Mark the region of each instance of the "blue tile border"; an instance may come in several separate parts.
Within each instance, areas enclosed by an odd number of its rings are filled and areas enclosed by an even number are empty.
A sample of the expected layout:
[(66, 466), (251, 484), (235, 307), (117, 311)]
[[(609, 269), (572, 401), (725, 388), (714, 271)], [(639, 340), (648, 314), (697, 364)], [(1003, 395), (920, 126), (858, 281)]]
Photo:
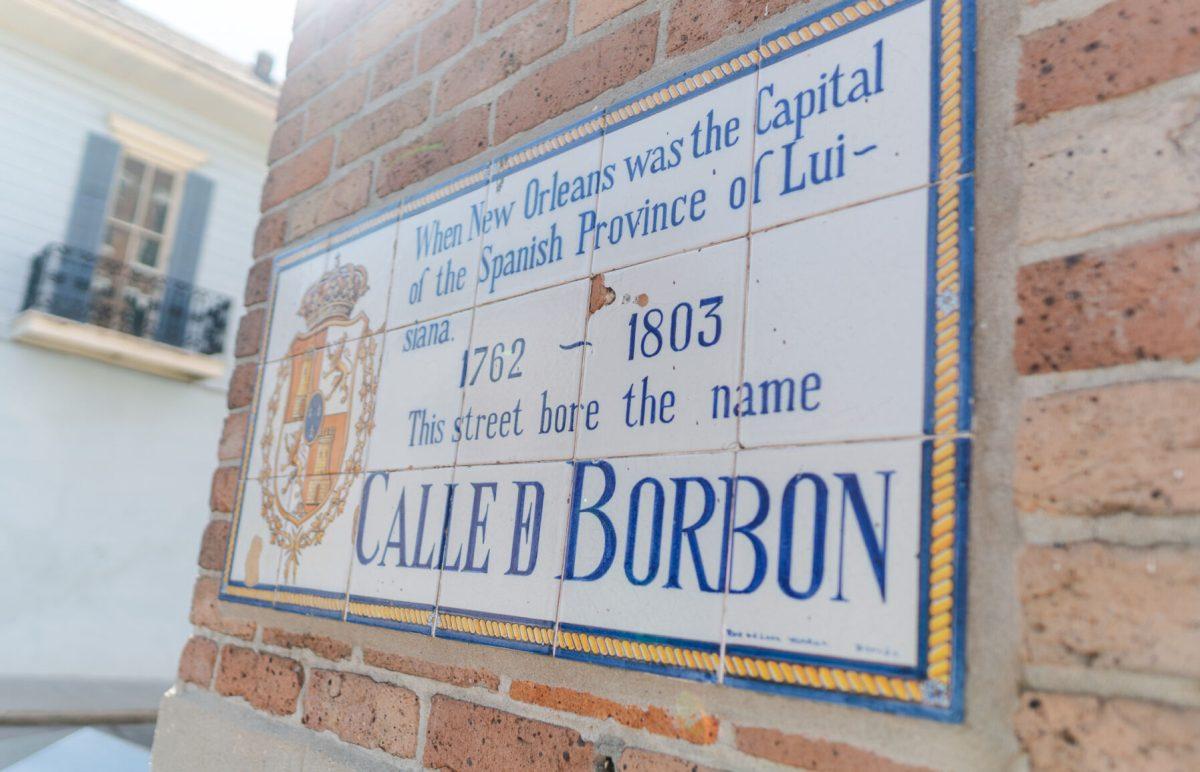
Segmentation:
[[(757, 647), (726, 646), (724, 656), (768, 657), (816, 672), (819, 687), (725, 674), (729, 685), (953, 722), (962, 720), (964, 703), (968, 505), (972, 417), (972, 374), (974, 205), (975, 0), (849, 0), (761, 37), (757, 42), (696, 67), (425, 190), (292, 247), (273, 258), (272, 292), (263, 340), (269, 340), (279, 274), (346, 243), (488, 185), (493, 176), (508, 175), (637, 121), (889, 15), (928, 2), (933, 27), (928, 245), (925, 426), (927, 436), (923, 451), (922, 535), (919, 657), (916, 669), (892, 668), (818, 657), (800, 657)], [(229, 580), (246, 481), (240, 479), (219, 596), (223, 600), (433, 635), (435, 608), (275, 585), (248, 586)], [(705, 681), (716, 680), (721, 671), (610, 656), (588, 650), (590, 646), (563, 647), (564, 635), (614, 636), (640, 644), (693, 651), (723, 660), (719, 645), (635, 635), (562, 623), (558, 628), (553, 656)], [(547, 653), (549, 646), (438, 628), (436, 636)], [(261, 364), (242, 457), (244, 470), (253, 444), (265, 364)], [(545, 627), (549, 621), (498, 620)], [(357, 603), (371, 606), (372, 614), (353, 613)], [(875, 685), (859, 686), (860, 674)], [(944, 133), (945, 121), (958, 128)], [(474, 611), (463, 615), (487, 619)]]

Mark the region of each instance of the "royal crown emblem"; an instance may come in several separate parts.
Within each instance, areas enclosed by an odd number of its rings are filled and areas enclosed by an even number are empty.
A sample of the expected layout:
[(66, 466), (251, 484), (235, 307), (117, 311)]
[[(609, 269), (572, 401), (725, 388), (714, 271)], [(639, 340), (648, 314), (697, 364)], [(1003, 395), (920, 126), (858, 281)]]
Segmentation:
[(322, 276), (320, 280), (307, 290), (301, 301), (298, 313), (305, 319), (310, 332), (325, 322), (332, 319), (348, 319), (356, 303), (368, 290), (368, 279), (366, 269), (359, 265), (344, 265), (338, 264), (335, 268)]
[(373, 426), (379, 362), (376, 333), (365, 313), (354, 314), (356, 304), (369, 291), (369, 275), (362, 265), (343, 264), (335, 257), (335, 265), (305, 291), (297, 310), (308, 328), (293, 339), (286, 358), (276, 365), (275, 386), (268, 396), (266, 426), (260, 441), (263, 463), (259, 478), (262, 488), (262, 514), (270, 529), (272, 542), (286, 554), (282, 582), (295, 582), (303, 550), (322, 543), (326, 529), (343, 514), (355, 475), (362, 471), (366, 443)]

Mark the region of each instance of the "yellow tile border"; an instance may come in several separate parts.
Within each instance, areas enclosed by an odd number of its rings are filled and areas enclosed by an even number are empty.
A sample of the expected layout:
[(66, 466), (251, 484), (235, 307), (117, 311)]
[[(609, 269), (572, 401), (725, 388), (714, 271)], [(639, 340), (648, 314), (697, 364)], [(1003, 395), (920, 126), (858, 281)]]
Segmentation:
[[(950, 307), (938, 307), (935, 325), (935, 347), (934, 444), (931, 473), (932, 487), (929, 557), (929, 617), (927, 678), (950, 687), (952, 664), (955, 553), (956, 496), (959, 480), (954, 440), (959, 431), (960, 397), (959, 343), (962, 332), (960, 311), (956, 302)], [(940, 21), (938, 161), (936, 247), (936, 295), (957, 298), (961, 296), (960, 233), (960, 183), (958, 179), (962, 166), (963, 115), (962, 110), (962, 0), (942, 0)]]
[(707, 652), (691, 648), (633, 640), (617, 636), (560, 630), (557, 636), (556, 649), (599, 656), (605, 656), (703, 672), (717, 673), (719, 666), (720, 656), (718, 652)]
[(273, 604), (275, 597), (275, 589), (261, 589), (236, 585), (226, 585), (222, 590), (223, 594), (255, 601), (269, 606)]
[(380, 603), (369, 603), (351, 600), (347, 605), (347, 614), (356, 616), (404, 623), (420, 627), (426, 627), (430, 626), (433, 614), (432, 609), (419, 609), (408, 607), (387, 605)]
[(825, 690), (885, 697), (906, 702), (921, 702), (923, 693), (922, 686), (919, 680), (896, 677), (832, 667), (792, 663), (769, 659), (726, 655), (725, 660), (727, 673), (738, 677)]
[(344, 594), (333, 597), (320, 596), (280, 589), (274, 594), (276, 607), (281, 604), (316, 609), (329, 612), (336, 612), (339, 616), (343, 611), (346, 599)]
[(456, 613), (438, 612), (438, 630), (444, 629), (476, 636), (548, 646), (552, 643), (554, 636), (553, 626), (536, 626), (524, 623), (485, 619)]

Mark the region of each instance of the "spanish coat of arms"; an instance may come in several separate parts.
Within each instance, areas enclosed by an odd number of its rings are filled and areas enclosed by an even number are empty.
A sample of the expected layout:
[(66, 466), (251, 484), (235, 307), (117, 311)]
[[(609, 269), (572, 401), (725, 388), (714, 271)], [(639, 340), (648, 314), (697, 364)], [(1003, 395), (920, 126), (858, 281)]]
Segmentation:
[(304, 549), (321, 543), (329, 526), (343, 515), (355, 474), (362, 472), (366, 445), (373, 426), (378, 373), (376, 331), (364, 313), (354, 314), (354, 305), (369, 290), (367, 270), (358, 264), (336, 265), (306, 291), (297, 310), (308, 328), (292, 340), (286, 357), (278, 364), (274, 389), (266, 395), (266, 423), (260, 442), (263, 461), (259, 478), (262, 486), (262, 514), (270, 529), (272, 543), (282, 548), (285, 556), (282, 582), (295, 581)]

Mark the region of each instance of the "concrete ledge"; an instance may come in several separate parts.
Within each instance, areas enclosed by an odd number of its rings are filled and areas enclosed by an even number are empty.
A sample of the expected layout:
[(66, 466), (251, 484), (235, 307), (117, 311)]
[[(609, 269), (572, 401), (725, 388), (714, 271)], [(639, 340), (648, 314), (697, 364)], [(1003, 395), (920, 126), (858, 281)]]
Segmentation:
[(282, 720), (272, 720), (237, 701), (188, 687), (182, 689), (175, 687), (162, 698), (153, 746), (151, 768), (181, 772), (207, 772), (214, 769), (281, 769), (329, 772), (346, 772), (421, 768), (415, 760), (401, 760), (378, 751), (369, 751), (344, 744), (329, 733), (316, 733)]
[(168, 683), (156, 681), (67, 678), (0, 677), (0, 725), (51, 725), (114, 724), (152, 722), (157, 711), (157, 705)]
[(53, 350), (75, 354), (144, 372), (184, 381), (191, 381), (219, 377), (224, 373), (225, 365), (219, 357), (195, 353), (162, 343), (135, 337), (124, 333), (70, 320), (35, 310), (27, 310), (15, 317), (11, 326), (12, 340)]

